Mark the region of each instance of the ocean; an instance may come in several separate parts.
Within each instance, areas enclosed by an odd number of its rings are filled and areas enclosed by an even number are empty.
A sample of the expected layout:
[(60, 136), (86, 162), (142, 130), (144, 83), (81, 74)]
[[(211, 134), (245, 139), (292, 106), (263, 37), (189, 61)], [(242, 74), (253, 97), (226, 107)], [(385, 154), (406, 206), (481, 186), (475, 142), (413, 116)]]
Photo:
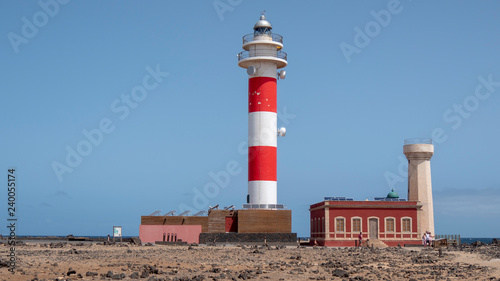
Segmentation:
[[(474, 242), (479, 241), (483, 243), (490, 244), (494, 238), (461, 238), (461, 243), (464, 244), (470, 244)], [(500, 240), (500, 238), (495, 238), (498, 240)]]

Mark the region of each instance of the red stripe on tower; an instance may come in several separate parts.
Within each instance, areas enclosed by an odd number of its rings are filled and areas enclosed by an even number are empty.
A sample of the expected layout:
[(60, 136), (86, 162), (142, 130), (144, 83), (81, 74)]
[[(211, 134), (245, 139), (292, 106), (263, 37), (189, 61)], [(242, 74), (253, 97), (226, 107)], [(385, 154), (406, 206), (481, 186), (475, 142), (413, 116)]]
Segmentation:
[(277, 181), (277, 148), (269, 146), (255, 146), (253, 147), (249, 147), (248, 155), (249, 159), (248, 172), (248, 181), (258, 181), (262, 180), (269, 181)]
[(248, 107), (250, 112), (264, 111), (273, 112), (277, 113), (277, 87), (275, 78), (267, 77), (254, 77), (249, 80), (249, 97), (248, 99), (249, 103)]

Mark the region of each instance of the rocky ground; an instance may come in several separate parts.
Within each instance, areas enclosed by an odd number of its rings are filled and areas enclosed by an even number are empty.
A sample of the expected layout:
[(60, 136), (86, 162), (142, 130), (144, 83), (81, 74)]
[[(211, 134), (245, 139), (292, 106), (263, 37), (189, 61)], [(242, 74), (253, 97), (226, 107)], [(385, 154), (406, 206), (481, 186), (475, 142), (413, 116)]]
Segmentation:
[(336, 280), (496, 280), (500, 280), (500, 245), (483, 245), (436, 249), (410, 248), (341, 248), (307, 247), (221, 246), (160, 246), (156, 245), (142, 246), (124, 244), (105, 245), (101, 243), (68, 243), (64, 242), (48, 243), (35, 242), (16, 246), (17, 263), (14, 275), (9, 272), (6, 258), (10, 250), (6, 244), (0, 245), (0, 280), (175, 280)]

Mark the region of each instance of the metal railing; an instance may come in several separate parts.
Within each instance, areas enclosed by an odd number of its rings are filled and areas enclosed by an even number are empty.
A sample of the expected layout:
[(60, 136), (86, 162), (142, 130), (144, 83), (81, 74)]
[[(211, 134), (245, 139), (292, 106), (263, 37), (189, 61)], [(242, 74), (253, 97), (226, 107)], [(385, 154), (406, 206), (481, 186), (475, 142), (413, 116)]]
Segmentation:
[(404, 140), (404, 144), (406, 145), (413, 144), (432, 144), (432, 139), (428, 138), (411, 138), (413, 139), (408, 139)]
[(455, 245), (460, 246), (461, 244), (461, 239), (460, 235), (435, 235), (435, 240), (442, 239), (446, 239), (448, 245)]
[(252, 57), (267, 56), (275, 57), (280, 59), (287, 60), (287, 55), (285, 52), (281, 51), (276, 51), (271, 54), (270, 53), (268, 50), (264, 50), (260, 52), (258, 51), (254, 51), (254, 52), (251, 56), (249, 52), (250, 51), (244, 51), (240, 52), (237, 56), (238, 57), (238, 61), (240, 61), (240, 60)]
[(278, 210), (286, 209), (286, 205), (280, 204), (243, 204), (243, 209), (280, 209)]
[[(272, 34), (268, 35), (272, 38), (272, 41), (278, 42), (282, 44), (283, 44), (283, 38), (281, 35), (272, 33)], [(254, 37), (254, 34), (252, 33), (250, 34), (246, 34), (248, 35), (243, 36), (243, 44), (253, 41)], [(258, 37), (263, 37), (267, 35), (262, 35)]]

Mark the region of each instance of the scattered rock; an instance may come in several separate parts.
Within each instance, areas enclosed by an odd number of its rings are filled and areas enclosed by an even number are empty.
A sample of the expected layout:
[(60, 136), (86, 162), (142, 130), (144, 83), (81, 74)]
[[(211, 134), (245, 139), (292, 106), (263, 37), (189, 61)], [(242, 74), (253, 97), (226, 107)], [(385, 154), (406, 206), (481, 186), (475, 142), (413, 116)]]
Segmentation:
[(476, 241), (472, 243), (471, 242), (471, 246), (475, 247), (479, 247), (483, 245), (483, 243), (482, 242), (478, 240), (479, 241)]
[(141, 239), (140, 239), (137, 237), (134, 237), (130, 238), (130, 243), (136, 245), (141, 245)]
[(9, 265), (7, 261), (1, 260), (0, 261), (0, 268), (5, 267), (9, 267)]
[[(23, 259), (16, 270), (16, 274), (24, 280), (39, 280), (35, 272), (44, 272), (51, 275), (45, 280), (111, 280), (178, 281), (211, 280), (223, 281), (230, 280), (310, 280), (397, 280), (498, 280), (491, 269), (485, 266), (463, 262), (458, 263), (454, 261), (456, 256), (471, 252), (478, 261), (500, 259), (500, 247), (493, 243), (479, 246), (467, 245), (461, 246), (464, 252), (460, 252), (460, 247), (443, 247), (439, 249), (429, 248), (416, 249), (400, 247), (384, 248), (328, 248), (322, 247), (318, 250), (290, 247), (276, 251), (275, 247), (261, 246), (216, 247), (189, 245), (193, 250), (186, 252), (187, 246), (164, 247), (160, 246), (147, 248), (128, 245), (129, 248), (114, 246), (95, 246), (91, 250), (87, 242), (82, 247), (72, 244), (54, 243), (50, 246), (31, 247), (31, 242), (27, 247), (19, 249)], [(8, 266), (6, 258), (0, 256), (0, 267)], [(71, 263), (71, 268), (61, 267)], [(51, 261), (46, 260), (47, 255), (51, 257)], [(62, 262), (58, 264), (53, 261)]]
[(334, 271), (333, 269), (332, 275), (338, 277), (349, 277), (349, 273), (347, 271), (340, 269), (335, 269)]

